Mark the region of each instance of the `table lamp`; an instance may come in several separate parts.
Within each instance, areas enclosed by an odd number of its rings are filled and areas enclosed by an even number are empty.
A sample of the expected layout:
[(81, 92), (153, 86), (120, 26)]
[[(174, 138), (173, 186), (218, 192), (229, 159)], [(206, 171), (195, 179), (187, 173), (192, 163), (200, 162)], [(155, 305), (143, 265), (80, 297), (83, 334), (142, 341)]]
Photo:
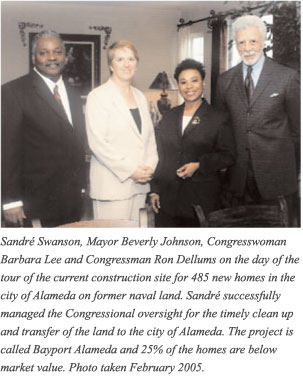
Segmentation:
[(175, 90), (178, 88), (177, 87), (174, 83), (173, 79), (171, 78), (164, 71), (159, 73), (158, 73), (156, 77), (152, 83), (149, 88), (150, 89), (162, 90), (161, 94), (161, 97), (157, 102), (158, 109), (162, 116), (171, 108), (171, 102), (166, 91), (167, 89), (170, 90)]

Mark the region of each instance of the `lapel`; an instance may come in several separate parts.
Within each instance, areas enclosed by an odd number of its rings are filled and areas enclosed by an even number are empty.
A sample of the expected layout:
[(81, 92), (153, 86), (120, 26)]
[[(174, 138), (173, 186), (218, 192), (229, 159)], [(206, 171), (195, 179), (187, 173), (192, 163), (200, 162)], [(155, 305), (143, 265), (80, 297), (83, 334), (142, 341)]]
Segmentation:
[(110, 90), (109, 94), (112, 98), (112, 101), (117, 112), (123, 115), (124, 119), (130, 128), (134, 133), (139, 140), (142, 141), (142, 135), (144, 132), (144, 115), (142, 111), (141, 100), (137, 95), (133, 87), (131, 87), (139, 110), (141, 119), (142, 127), (142, 133), (141, 135), (139, 131), (135, 121), (122, 95), (117, 87), (110, 78), (107, 83)]
[[(266, 58), (263, 67), (256, 87), (254, 91), (250, 106), (254, 106), (253, 105), (267, 87), (271, 77), (271, 61)], [(234, 82), (237, 89), (238, 95), (239, 93), (239, 97), (244, 104), (248, 107), (248, 102), (247, 97), (244, 86), (243, 79), (242, 63), (235, 67)]]
[(45, 101), (48, 105), (50, 107), (54, 110), (55, 113), (70, 124), (67, 117), (65, 112), (62, 106), (59, 105), (53, 96), (50, 90), (46, 84), (43, 80), (38, 74), (33, 71), (32, 70), (31, 74), (33, 86), (35, 93)]
[[(183, 138), (187, 137), (191, 132), (202, 125), (203, 125), (203, 119), (204, 119), (207, 112), (207, 103), (205, 99), (202, 99), (202, 103), (198, 109), (196, 111), (192, 117), (189, 123), (185, 129), (183, 134)], [(182, 127), (182, 115), (180, 119), (181, 119), (181, 129)]]
[[(76, 92), (73, 88), (64, 81), (65, 86), (68, 98), (70, 109), (73, 125), (70, 126), (72, 126), (74, 130), (79, 128), (79, 127), (83, 122), (84, 113), (83, 110), (83, 104), (81, 100), (81, 96), (80, 93)], [(69, 120), (66, 116), (64, 111), (65, 119)]]
[(271, 67), (271, 62), (269, 59), (265, 59), (264, 63), (258, 82), (256, 87), (253, 93), (253, 96), (251, 102), (251, 107), (267, 87), (271, 77), (272, 77), (271, 73), (272, 73)]
[(183, 104), (179, 106), (176, 110), (174, 125), (176, 125), (177, 128), (175, 129), (178, 139), (180, 139), (181, 140), (183, 136), (182, 133), (182, 126), (183, 116), (185, 104), (184, 102)]
[(234, 77), (234, 81), (236, 88), (236, 93), (238, 94), (237, 99), (239, 99), (243, 102), (246, 107), (248, 106), (248, 102), (246, 93), (244, 85), (243, 76), (243, 71), (242, 62), (235, 67)]

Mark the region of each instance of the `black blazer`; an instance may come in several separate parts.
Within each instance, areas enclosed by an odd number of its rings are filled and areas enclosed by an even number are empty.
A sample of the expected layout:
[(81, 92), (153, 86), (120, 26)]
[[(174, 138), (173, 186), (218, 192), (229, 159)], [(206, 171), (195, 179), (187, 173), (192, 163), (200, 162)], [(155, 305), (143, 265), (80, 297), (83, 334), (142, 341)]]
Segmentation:
[[(184, 104), (174, 108), (164, 116), (160, 123), (157, 139), (159, 154), (159, 162), (152, 183), (152, 191), (160, 195), (161, 210), (172, 216), (178, 216), (191, 218), (195, 215), (191, 204), (199, 204), (206, 214), (218, 207), (220, 188), (219, 171), (231, 165), (234, 161), (234, 142), (231, 130), (224, 114), (216, 110), (204, 100), (182, 135), (182, 123)], [(189, 162), (199, 162), (200, 166), (193, 176), (184, 180), (179, 178), (176, 174), (177, 169)]]
[(81, 100), (79, 94), (66, 85), (72, 115), (73, 127), (69, 122), (63, 108), (56, 102), (44, 81), (34, 70), (28, 75), (17, 79), (2, 86), (2, 204), (19, 200), (23, 201), (25, 212), (28, 218), (38, 218), (42, 220), (52, 220), (62, 223), (79, 218), (81, 188), (84, 184), (84, 161), (83, 144), (85, 136), (84, 123)]
[(230, 189), (237, 195), (241, 196), (244, 192), (246, 180), (249, 156), (250, 155), (259, 192), (263, 199), (272, 199), (282, 195), (287, 195), (293, 193), (297, 190), (297, 173), (299, 169), (300, 115), (300, 79), (297, 72), (266, 58), (250, 105), (248, 104), (243, 82), (242, 63), (224, 73), (219, 76), (216, 94), (216, 102), (218, 107), (229, 113), (231, 120), (237, 148), (237, 161), (230, 171)]

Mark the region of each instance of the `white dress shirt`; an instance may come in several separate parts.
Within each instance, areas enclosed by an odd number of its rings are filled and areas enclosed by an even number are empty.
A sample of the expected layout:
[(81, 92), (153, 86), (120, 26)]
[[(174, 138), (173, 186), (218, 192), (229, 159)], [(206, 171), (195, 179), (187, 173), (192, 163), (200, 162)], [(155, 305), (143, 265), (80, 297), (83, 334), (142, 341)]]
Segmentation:
[(64, 82), (61, 75), (57, 82), (54, 82), (50, 79), (44, 76), (35, 68), (34, 69), (34, 70), (44, 81), (50, 90), (53, 95), (54, 93), (54, 88), (56, 84), (58, 87), (58, 91), (66, 114), (71, 125), (73, 125), (72, 123), (72, 119), (69, 102)]
[[(253, 65), (251, 66), (253, 70), (252, 69), (251, 76), (254, 84), (254, 88), (256, 87), (260, 76), (262, 71), (265, 60), (265, 56), (263, 55), (261, 55), (261, 56), (257, 62)], [(248, 66), (247, 65), (243, 63), (243, 78), (244, 82), (247, 74), (247, 72)]]
[(183, 135), (185, 130), (189, 123), (192, 118), (192, 116), (183, 116), (182, 123), (182, 135)]

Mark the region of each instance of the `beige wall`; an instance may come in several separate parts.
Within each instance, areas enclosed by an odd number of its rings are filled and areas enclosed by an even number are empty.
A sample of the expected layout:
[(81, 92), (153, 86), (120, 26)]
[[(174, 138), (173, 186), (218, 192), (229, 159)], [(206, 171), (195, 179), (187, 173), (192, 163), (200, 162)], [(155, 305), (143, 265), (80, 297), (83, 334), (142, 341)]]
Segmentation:
[[(139, 7), (111, 6), (114, 2), (100, 2), (96, 4), (72, 1), (68, 2), (2, 2), (2, 34), (1, 82), (3, 83), (27, 73), (29, 69), (29, 61), (28, 47), (22, 45), (18, 27), (18, 22), (22, 21), (43, 24), (44, 29), (54, 29), (60, 33), (83, 34), (99, 34), (90, 30), (89, 26), (100, 25), (113, 27), (110, 43), (120, 39), (127, 39), (132, 40), (139, 52), (140, 62), (135, 81), (135, 85), (145, 91), (152, 82), (157, 73), (164, 70), (172, 74), (176, 63), (177, 42), (176, 23), (180, 16), (180, 11), (176, 9), (166, 12), (160, 9), (151, 9), (147, 11)], [(105, 51), (101, 47), (101, 82), (107, 81), (108, 73)], [(29, 32), (41, 30), (34, 28), (25, 28), (27, 38)], [(101, 36), (102, 42), (105, 35), (102, 31)]]
[[(187, 21), (209, 16), (210, 9), (225, 10), (226, 6), (225, 2), (204, 1), (190, 2), (170, 2), (169, 7), (165, 1), (149, 2), (148, 8), (142, 6), (142, 2), (90, 1), (42, 1), (38, 2), (24, 1), (17, 2), (1, 1), (1, 83), (5, 83), (29, 72), (29, 57), (28, 32), (36, 32), (42, 29), (26, 27), (25, 31), (27, 46), (23, 46), (20, 36), (18, 25), (19, 21), (43, 24), (43, 29), (54, 29), (60, 33), (83, 34), (99, 34), (89, 29), (89, 26), (101, 25), (113, 27), (110, 42), (120, 39), (128, 39), (134, 42), (139, 51), (140, 63), (135, 79), (134, 85), (146, 93), (148, 99), (155, 100), (159, 98), (160, 91), (148, 91), (149, 86), (158, 72), (165, 71), (172, 76), (177, 62), (178, 42), (177, 25), (181, 16)], [(211, 46), (211, 32), (207, 27), (207, 23), (203, 22), (192, 26), (193, 30), (203, 31), (205, 42), (205, 64), (207, 73), (205, 95), (210, 100)], [(108, 79), (108, 71), (105, 52), (101, 47), (101, 84)], [(177, 93), (172, 91), (169, 95), (174, 106), (177, 102)], [(103, 44), (104, 34), (102, 31), (101, 36), (101, 45)], [(233, 5), (232, 1), (227, 5)], [(190, 8), (194, 4), (195, 9)]]

